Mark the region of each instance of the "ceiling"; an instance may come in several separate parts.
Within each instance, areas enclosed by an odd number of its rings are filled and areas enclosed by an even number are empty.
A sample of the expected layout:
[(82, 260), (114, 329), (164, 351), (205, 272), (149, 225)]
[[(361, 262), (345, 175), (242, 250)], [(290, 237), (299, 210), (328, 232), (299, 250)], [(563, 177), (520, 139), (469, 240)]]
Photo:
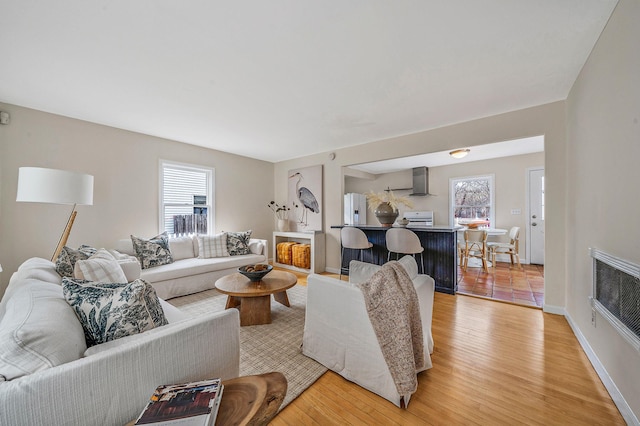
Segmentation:
[(0, 65), (0, 102), (8, 103), (273, 162), (285, 160), (420, 131), (565, 99), (618, 0), (503, 0), (399, 1), (375, 0), (271, 1), (65, 0), (38, 2), (0, 0), (0, 34), (2, 58)]
[(453, 164), (457, 164), (490, 159), (540, 152), (544, 151), (544, 136), (537, 136), (514, 140), (474, 146), (469, 148), (469, 153), (463, 158), (455, 158), (450, 155), (450, 151), (443, 151), (366, 163), (350, 165), (349, 168), (373, 174), (379, 174), (396, 172), (422, 166), (429, 167), (443, 166)]

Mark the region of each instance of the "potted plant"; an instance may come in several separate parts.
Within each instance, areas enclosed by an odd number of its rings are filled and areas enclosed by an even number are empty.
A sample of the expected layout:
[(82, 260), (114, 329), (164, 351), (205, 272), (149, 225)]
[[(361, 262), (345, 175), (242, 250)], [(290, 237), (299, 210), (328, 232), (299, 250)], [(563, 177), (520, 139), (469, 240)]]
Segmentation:
[(413, 208), (413, 203), (407, 196), (396, 196), (392, 190), (388, 189), (383, 192), (377, 193), (371, 191), (365, 194), (367, 199), (370, 210), (372, 210), (382, 226), (390, 228), (398, 216), (398, 207), (403, 205), (409, 208)]
[[(276, 201), (271, 201), (267, 206), (272, 210), (277, 221), (277, 229), (280, 231), (289, 231), (289, 226), (288, 215), (291, 208), (285, 205), (286, 204), (280, 205), (275, 202)], [(294, 207), (298, 207), (295, 205), (294, 203)]]

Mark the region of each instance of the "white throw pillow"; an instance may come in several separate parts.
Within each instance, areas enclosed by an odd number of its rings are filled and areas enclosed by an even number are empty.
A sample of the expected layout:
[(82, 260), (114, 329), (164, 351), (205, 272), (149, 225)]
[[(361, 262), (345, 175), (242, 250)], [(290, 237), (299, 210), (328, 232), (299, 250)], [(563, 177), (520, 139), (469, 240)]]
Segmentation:
[(116, 245), (115, 250), (121, 253), (135, 256), (135, 252), (131, 238), (126, 238), (128, 239), (121, 239), (116, 242)]
[(262, 241), (252, 240), (254, 241), (250, 241), (249, 246), (250, 252), (253, 254), (262, 254), (263, 252), (264, 243)]
[(194, 251), (193, 237), (186, 236), (185, 237), (169, 238), (169, 244), (170, 250), (174, 261), (183, 259), (192, 258), (196, 257)]
[(408, 274), (411, 280), (415, 279), (418, 274), (418, 266), (416, 261), (414, 257), (410, 255), (405, 255), (398, 261), (404, 268)]
[(362, 283), (370, 279), (372, 275), (376, 272), (381, 269), (381, 266), (375, 264), (367, 263), (355, 260), (352, 260), (349, 264), (349, 283), (356, 284)]
[[(352, 260), (349, 264), (349, 282), (353, 284), (358, 284), (369, 280), (374, 273), (381, 269), (380, 265), (371, 264), (355, 260)], [(418, 266), (416, 260), (411, 255), (405, 255), (397, 262), (403, 266), (410, 278), (412, 280), (416, 278), (418, 274)]]
[(221, 233), (212, 236), (206, 235), (202, 236), (198, 235), (199, 258), (205, 258), (226, 257), (230, 256), (227, 247), (227, 233)]
[(119, 263), (109, 251), (105, 249), (100, 249), (93, 255), (85, 260), (77, 260), (74, 267), (74, 277), (77, 279), (103, 283), (126, 283), (127, 279)]

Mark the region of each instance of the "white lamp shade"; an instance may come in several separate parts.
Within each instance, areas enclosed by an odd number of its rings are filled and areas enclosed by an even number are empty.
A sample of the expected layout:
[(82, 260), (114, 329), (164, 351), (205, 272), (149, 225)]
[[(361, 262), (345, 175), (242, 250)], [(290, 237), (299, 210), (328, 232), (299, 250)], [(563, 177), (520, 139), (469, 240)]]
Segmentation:
[(93, 205), (93, 188), (94, 176), (70, 171), (33, 167), (19, 167), (17, 195), (16, 201), (21, 202), (32, 202), (62, 204), (70, 204)]

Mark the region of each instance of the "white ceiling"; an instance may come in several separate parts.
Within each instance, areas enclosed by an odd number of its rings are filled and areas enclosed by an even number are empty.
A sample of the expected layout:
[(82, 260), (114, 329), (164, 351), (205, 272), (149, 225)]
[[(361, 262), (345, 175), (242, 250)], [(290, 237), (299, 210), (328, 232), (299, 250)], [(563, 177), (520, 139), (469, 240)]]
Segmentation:
[(466, 157), (458, 159), (454, 158), (449, 155), (450, 151), (442, 151), (413, 156), (385, 160), (367, 163), (358, 164), (349, 166), (349, 168), (373, 174), (377, 174), (388, 173), (410, 169), (416, 167), (432, 167), (450, 165), (510, 156), (540, 152), (544, 151), (544, 136), (537, 136), (526, 138), (469, 147), (470, 151)]
[(96, 0), (18, 1), (0, 0), (0, 101), (274, 162), (383, 139), (565, 99), (572, 85), (618, 0), (454, 0), (446, 1), (404, 0), (242, 1)]

